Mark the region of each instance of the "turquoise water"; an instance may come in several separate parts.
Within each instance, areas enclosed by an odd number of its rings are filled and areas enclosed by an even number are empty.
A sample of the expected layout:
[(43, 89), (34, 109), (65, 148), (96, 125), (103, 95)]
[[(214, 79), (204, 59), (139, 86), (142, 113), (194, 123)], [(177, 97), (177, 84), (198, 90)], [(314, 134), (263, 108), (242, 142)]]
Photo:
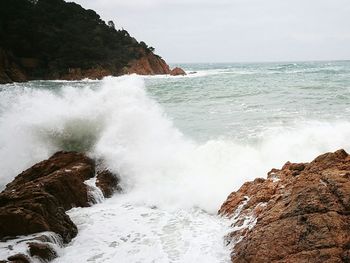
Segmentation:
[(204, 140), (219, 136), (241, 138), (248, 136), (255, 137), (267, 128), (292, 126), (302, 122), (315, 121), (333, 122), (337, 120), (349, 120), (350, 106), (350, 61), (340, 62), (319, 62), (285, 63), (233, 64), (190, 64), (180, 65), (188, 72), (198, 72), (188, 78), (151, 79), (146, 82), (149, 91), (156, 100), (163, 105), (169, 115), (180, 129), (194, 138)]

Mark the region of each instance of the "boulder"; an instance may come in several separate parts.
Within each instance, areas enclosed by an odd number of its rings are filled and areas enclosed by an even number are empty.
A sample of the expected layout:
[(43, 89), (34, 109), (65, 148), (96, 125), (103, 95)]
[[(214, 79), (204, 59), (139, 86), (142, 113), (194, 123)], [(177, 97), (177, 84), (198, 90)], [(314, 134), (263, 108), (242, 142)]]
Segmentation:
[(28, 243), (29, 248), (29, 252), (30, 256), (40, 258), (42, 261), (47, 262), (52, 260), (56, 258), (57, 257), (57, 253), (50, 245), (41, 243), (33, 242), (29, 242), (31, 243)]
[(268, 174), (267, 179), (257, 179), (252, 182), (245, 183), (238, 191), (231, 193), (220, 209), (219, 214), (229, 217), (232, 223), (232, 231), (227, 237), (227, 242), (232, 248), (232, 262), (273, 262), (277, 263), (308, 262), (350, 262), (350, 157), (343, 149), (332, 153), (325, 153), (309, 163), (287, 163), (280, 169), (272, 169)]
[(46, 231), (51, 231), (60, 235), (64, 242), (69, 242), (77, 233), (77, 229), (75, 225), (65, 213), (65, 211), (77, 206), (85, 207), (89, 205), (87, 186), (83, 183), (86, 180), (95, 176), (95, 165), (93, 160), (80, 153), (70, 152), (58, 152), (50, 158), (35, 165), (17, 176), (12, 182), (7, 185), (5, 189), (0, 195), (0, 239), (22, 235), (26, 235)]
[(112, 196), (115, 191), (120, 190), (121, 190), (119, 187), (119, 180), (118, 176), (114, 174), (107, 170), (102, 170), (104, 171), (99, 171), (97, 174), (96, 182), (96, 186), (100, 188), (105, 198), (108, 198)]
[(8, 257), (8, 261), (12, 263), (31, 263), (30, 258), (27, 256), (23, 254), (19, 253), (20, 254), (16, 254), (12, 256)]
[(182, 75), (186, 75), (186, 72), (182, 69), (178, 67), (176, 67), (170, 71), (170, 75), (175, 76)]

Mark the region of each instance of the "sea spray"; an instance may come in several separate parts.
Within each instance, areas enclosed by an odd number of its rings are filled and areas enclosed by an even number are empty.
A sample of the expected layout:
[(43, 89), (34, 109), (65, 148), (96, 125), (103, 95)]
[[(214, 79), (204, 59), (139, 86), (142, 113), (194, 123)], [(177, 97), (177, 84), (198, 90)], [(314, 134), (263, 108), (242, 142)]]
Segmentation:
[(39, 89), (23, 87), (2, 90), (2, 101), (7, 99), (13, 102), (5, 107), (1, 107), (0, 128), (1, 185), (9, 182), (17, 173), (58, 150), (84, 150), (97, 159), (103, 159), (109, 169), (120, 174), (122, 186), (130, 201), (135, 204), (161, 207), (165, 209), (191, 208), (197, 207), (214, 214), (221, 203), (232, 190), (237, 188), (247, 180), (264, 176), (269, 169), (283, 165), (287, 161), (307, 161), (317, 154), (342, 148), (349, 148), (350, 123), (346, 121), (335, 121), (331, 123), (316, 121), (296, 124), (292, 126), (271, 127), (262, 131), (254, 142), (244, 142), (233, 139), (212, 139), (205, 142), (197, 142), (185, 136), (178, 130), (159, 104), (147, 94), (142, 77), (132, 76), (116, 78), (107, 78), (100, 82), (85, 82), (76, 88), (73, 83), (64, 83), (60, 89)]

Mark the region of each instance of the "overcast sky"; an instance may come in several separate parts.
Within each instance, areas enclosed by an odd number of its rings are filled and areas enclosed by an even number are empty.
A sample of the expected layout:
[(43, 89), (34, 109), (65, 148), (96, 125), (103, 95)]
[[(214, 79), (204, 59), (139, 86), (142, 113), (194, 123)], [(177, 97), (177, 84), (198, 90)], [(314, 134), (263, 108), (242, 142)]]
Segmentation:
[(105, 21), (113, 20), (117, 27), (122, 27), (138, 40), (142, 40), (156, 49), (156, 53), (163, 57), (168, 62), (233, 62), (319, 60), (327, 60), (350, 59), (350, 0), (75, 0), (85, 8), (95, 10)]

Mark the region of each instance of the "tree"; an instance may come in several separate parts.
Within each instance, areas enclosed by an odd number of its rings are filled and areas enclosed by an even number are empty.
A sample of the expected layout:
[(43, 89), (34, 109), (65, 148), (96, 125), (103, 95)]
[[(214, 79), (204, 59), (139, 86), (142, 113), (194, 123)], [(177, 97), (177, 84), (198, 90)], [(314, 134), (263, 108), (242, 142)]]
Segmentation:
[(115, 25), (113, 21), (111, 20), (109, 21), (107, 22), (109, 23), (107, 23), (110, 28), (115, 29)]

